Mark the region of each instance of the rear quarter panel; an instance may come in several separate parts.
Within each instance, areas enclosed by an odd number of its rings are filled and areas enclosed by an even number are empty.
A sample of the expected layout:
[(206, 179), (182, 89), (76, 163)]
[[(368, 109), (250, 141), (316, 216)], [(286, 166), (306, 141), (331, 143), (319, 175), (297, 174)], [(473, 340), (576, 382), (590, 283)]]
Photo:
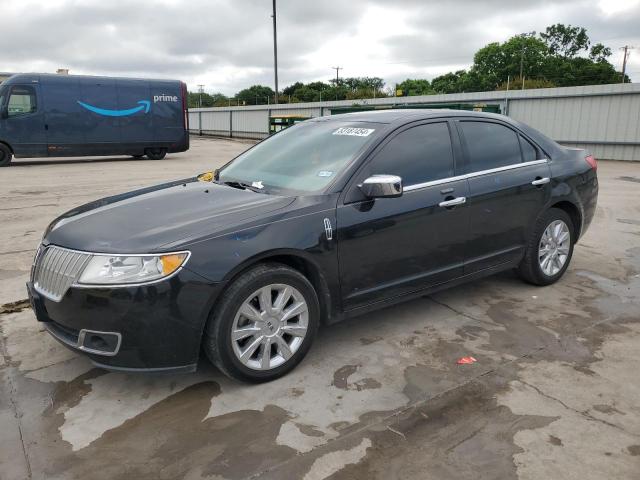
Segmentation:
[(580, 214), (580, 221), (578, 238), (582, 237), (592, 220), (596, 209), (598, 193), (598, 183), (597, 174), (585, 160), (585, 156), (589, 154), (586, 150), (562, 148), (549, 164), (551, 169), (552, 177), (552, 191), (551, 204), (566, 200), (576, 206)]

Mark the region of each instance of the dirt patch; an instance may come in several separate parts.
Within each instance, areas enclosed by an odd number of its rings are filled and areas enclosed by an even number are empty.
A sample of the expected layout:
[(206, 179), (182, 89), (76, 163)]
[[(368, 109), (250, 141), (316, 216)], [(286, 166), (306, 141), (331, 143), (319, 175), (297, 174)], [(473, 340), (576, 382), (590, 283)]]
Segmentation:
[(553, 435), (549, 435), (549, 443), (555, 446), (561, 446), (563, 445), (561, 439)]
[(334, 372), (334, 377), (332, 385), (333, 385), (337, 388), (344, 390), (348, 390), (348, 377), (357, 371), (359, 365), (345, 365)]
[(204, 420), (210, 406), (212, 398), (220, 394), (220, 386), (215, 382), (204, 382), (189, 387), (168, 397), (134, 418), (107, 432), (88, 446), (76, 452), (67, 452), (53, 457), (46, 472), (46, 477), (75, 478), (96, 478), (96, 472), (100, 473), (99, 478), (122, 479), (134, 478), (138, 479), (183, 478), (195, 470), (203, 476), (220, 476), (230, 479), (243, 478), (263, 469), (268, 465), (282, 461), (294, 455), (295, 451), (290, 448), (276, 445), (275, 441), (281, 426), (289, 418), (285, 410), (267, 405), (263, 412), (243, 411)]
[(593, 409), (599, 412), (607, 414), (616, 414), (625, 415), (627, 414), (619, 410), (612, 406), (604, 404), (599, 404), (597, 405), (593, 405)]
[(28, 308), (30, 308), (30, 303), (28, 299), (24, 299), (18, 301), (7, 303), (0, 306), (0, 314), (16, 313)]

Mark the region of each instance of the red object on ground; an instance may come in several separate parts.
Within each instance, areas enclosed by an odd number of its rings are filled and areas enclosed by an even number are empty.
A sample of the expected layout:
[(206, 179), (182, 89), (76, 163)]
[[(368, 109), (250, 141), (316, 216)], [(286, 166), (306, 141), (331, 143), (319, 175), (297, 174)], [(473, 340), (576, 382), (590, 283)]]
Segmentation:
[(468, 357), (462, 357), (458, 359), (456, 363), (459, 365), (472, 364), (476, 362), (477, 361), (474, 357), (470, 356), (466, 356)]

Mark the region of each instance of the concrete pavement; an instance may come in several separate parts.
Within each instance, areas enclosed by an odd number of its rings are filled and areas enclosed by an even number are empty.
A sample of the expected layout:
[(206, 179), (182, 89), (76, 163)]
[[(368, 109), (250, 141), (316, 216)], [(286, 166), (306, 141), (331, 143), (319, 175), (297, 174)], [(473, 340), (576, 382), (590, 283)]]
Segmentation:
[[(640, 475), (640, 270), (640, 163), (600, 162), (600, 205), (590, 230), (577, 246), (568, 272), (558, 284), (543, 289), (527, 285), (508, 272), (322, 329), (307, 359), (285, 379), (253, 387), (228, 380), (202, 359), (197, 373), (186, 375), (132, 375), (105, 372), (60, 346), (41, 329), (26, 305), (5, 306), (0, 318), (0, 479), (128, 478), (171, 479), (325, 479), (469, 479), (492, 478), (635, 479)], [(2, 169), (0, 222), (0, 304), (24, 299), (24, 285), (33, 252), (47, 223), (56, 215), (76, 205), (106, 195), (215, 168), (248, 145), (225, 140), (195, 139), (191, 151), (158, 162), (119, 160), (84, 163), (39, 163)], [(478, 363), (459, 367), (455, 360), (473, 354)]]

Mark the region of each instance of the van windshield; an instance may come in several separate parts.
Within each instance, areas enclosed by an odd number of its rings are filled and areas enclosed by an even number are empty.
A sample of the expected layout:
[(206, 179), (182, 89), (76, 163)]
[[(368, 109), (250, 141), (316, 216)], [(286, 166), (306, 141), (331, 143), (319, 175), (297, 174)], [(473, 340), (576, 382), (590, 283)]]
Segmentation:
[(262, 187), (275, 193), (298, 192), (308, 193), (322, 190), (346, 167), (359, 151), (377, 135), (384, 125), (372, 123), (328, 121), (306, 121), (290, 127), (267, 139), (239, 156), (219, 172), (218, 177), (219, 182), (235, 182)]

